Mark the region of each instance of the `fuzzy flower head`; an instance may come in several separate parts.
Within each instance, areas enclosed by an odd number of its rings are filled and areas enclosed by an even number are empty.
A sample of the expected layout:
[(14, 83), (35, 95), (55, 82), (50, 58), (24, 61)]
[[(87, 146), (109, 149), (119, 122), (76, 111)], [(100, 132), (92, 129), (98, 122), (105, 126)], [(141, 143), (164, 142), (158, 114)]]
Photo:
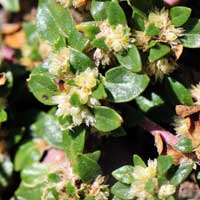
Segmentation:
[(101, 32), (96, 35), (96, 38), (99, 38), (104, 37), (105, 39), (105, 43), (109, 49), (115, 51), (115, 52), (119, 52), (124, 50), (128, 48), (130, 41), (131, 43), (130, 36), (130, 30), (128, 27), (121, 24), (119, 24), (116, 26), (115, 27), (110, 25), (107, 19), (99, 24), (100, 31)]
[(173, 72), (176, 68), (176, 63), (174, 62), (175, 63), (170, 62), (167, 58), (163, 58), (161, 59), (156, 61), (152, 63), (149, 63), (146, 68), (146, 70), (149, 76), (150, 76), (154, 75), (156, 80), (162, 80), (164, 77), (164, 75), (167, 75)]
[(170, 196), (174, 194), (176, 191), (176, 187), (174, 185), (170, 184), (164, 184), (166, 185), (162, 185), (159, 190), (158, 193), (159, 198), (161, 199), (165, 199)]
[(187, 137), (189, 133), (189, 129), (187, 121), (187, 119), (179, 117), (175, 117), (173, 125), (174, 127), (174, 129), (177, 135), (180, 136)]
[(111, 61), (110, 54), (109, 52), (102, 50), (98, 48), (97, 48), (94, 53), (93, 56), (93, 58), (95, 62), (96, 66), (100, 66), (101, 65), (106, 66), (104, 65), (109, 65)]
[(49, 54), (50, 65), (49, 66), (49, 72), (55, 75), (56, 75), (64, 73), (68, 70), (69, 66), (69, 63), (70, 49), (65, 47), (61, 49), (59, 50), (61, 51)]
[(200, 83), (196, 84), (198, 85), (192, 85), (192, 87), (190, 91), (193, 98), (194, 98), (195, 102), (195, 104), (200, 105)]
[(158, 40), (165, 43), (172, 45), (178, 44), (179, 42), (178, 38), (183, 35), (184, 30), (181, 28), (177, 28), (173, 25), (171, 20), (169, 16), (169, 11), (164, 8), (160, 11), (156, 9), (155, 11), (151, 12), (150, 13), (148, 17), (148, 22), (147, 20), (146, 25), (151, 24), (153, 23), (156, 27), (160, 29), (160, 33), (158, 37)]
[(136, 46), (138, 46), (138, 48), (144, 50), (142, 51), (147, 51), (148, 49), (149, 42), (151, 41), (151, 37), (144, 34), (146, 33), (142, 31), (136, 31), (134, 32), (135, 42)]

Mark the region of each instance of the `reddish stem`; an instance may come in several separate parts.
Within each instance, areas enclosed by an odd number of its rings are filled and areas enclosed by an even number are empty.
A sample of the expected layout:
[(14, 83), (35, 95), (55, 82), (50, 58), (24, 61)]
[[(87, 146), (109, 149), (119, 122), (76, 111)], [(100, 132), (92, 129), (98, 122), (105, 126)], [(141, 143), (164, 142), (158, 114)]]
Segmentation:
[(149, 119), (150, 118), (145, 117), (143, 121), (140, 124), (141, 127), (152, 134), (154, 137), (157, 134), (159, 134), (163, 139), (166, 143), (172, 146), (176, 145), (178, 143), (179, 139), (171, 133), (167, 131), (157, 124)]

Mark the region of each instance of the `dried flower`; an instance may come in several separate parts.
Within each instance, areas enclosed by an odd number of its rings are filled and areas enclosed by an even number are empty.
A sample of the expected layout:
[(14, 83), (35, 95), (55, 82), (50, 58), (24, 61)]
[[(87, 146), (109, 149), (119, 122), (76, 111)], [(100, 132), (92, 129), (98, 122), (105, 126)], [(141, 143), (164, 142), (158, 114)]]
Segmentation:
[(164, 184), (166, 185), (162, 185), (159, 190), (158, 193), (159, 198), (161, 199), (165, 199), (170, 196), (174, 194), (176, 191), (176, 187), (174, 185), (170, 184)]
[(94, 53), (93, 56), (96, 66), (105, 65), (109, 65), (111, 61), (110, 57), (110, 53), (106, 51), (102, 50), (98, 48), (97, 48)]
[(175, 63), (170, 62), (167, 58), (163, 58), (161, 59), (156, 61), (152, 63), (149, 63), (146, 68), (146, 70), (149, 75), (150, 76), (154, 75), (156, 80), (161, 80), (163, 79), (165, 74), (167, 75), (173, 72), (176, 68), (176, 63), (174, 62)]

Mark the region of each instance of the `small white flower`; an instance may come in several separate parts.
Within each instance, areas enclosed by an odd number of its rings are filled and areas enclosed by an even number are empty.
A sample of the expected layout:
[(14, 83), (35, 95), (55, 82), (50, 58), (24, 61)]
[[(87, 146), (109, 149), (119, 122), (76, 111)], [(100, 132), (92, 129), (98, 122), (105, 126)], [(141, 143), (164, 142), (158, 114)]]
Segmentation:
[(166, 185), (162, 185), (159, 190), (158, 195), (160, 199), (164, 199), (170, 196), (171, 195), (173, 195), (176, 191), (176, 187), (174, 185), (170, 184), (164, 184)]
[(68, 71), (69, 63), (70, 49), (65, 47), (61, 49), (59, 50), (61, 51), (49, 54), (49, 72), (55, 75), (58, 75), (60, 73), (66, 73), (67, 69)]
[(118, 52), (128, 48), (129, 47), (130, 39), (130, 31), (128, 27), (121, 24), (119, 24), (115, 27), (111, 26), (108, 21), (109, 20), (104, 20), (106, 21), (101, 22), (99, 26), (100, 30), (100, 33), (97, 34), (96, 37), (97, 38), (105, 37), (105, 43), (110, 50), (115, 50), (113, 51)]
[(171, 63), (167, 58), (163, 58), (161, 59), (156, 61), (152, 63), (149, 63), (146, 68), (146, 70), (149, 75), (150, 76), (154, 75), (156, 80), (162, 80), (164, 77), (164, 75), (167, 75), (173, 72), (176, 68), (176, 63)]
[(189, 133), (189, 129), (188, 127), (187, 120), (184, 118), (179, 117), (175, 117), (174, 122), (173, 124), (174, 128), (175, 131), (178, 136), (183, 136), (187, 137)]
[(109, 65), (111, 61), (110, 57), (109, 52), (104, 51), (98, 48), (97, 48), (94, 53), (93, 56), (93, 58), (95, 62), (96, 66), (103, 65)]

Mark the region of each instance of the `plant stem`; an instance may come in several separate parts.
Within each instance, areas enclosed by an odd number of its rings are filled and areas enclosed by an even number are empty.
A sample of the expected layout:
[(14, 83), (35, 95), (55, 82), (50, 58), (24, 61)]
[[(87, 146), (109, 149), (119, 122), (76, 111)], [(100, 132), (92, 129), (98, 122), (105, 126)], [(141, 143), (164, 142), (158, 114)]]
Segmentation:
[(150, 133), (154, 136), (157, 134), (159, 134), (166, 143), (172, 146), (172, 147), (178, 143), (179, 139), (171, 133), (168, 131), (167, 131), (159, 125), (149, 119), (150, 118), (144, 117), (144, 119), (140, 124), (141, 127)]

